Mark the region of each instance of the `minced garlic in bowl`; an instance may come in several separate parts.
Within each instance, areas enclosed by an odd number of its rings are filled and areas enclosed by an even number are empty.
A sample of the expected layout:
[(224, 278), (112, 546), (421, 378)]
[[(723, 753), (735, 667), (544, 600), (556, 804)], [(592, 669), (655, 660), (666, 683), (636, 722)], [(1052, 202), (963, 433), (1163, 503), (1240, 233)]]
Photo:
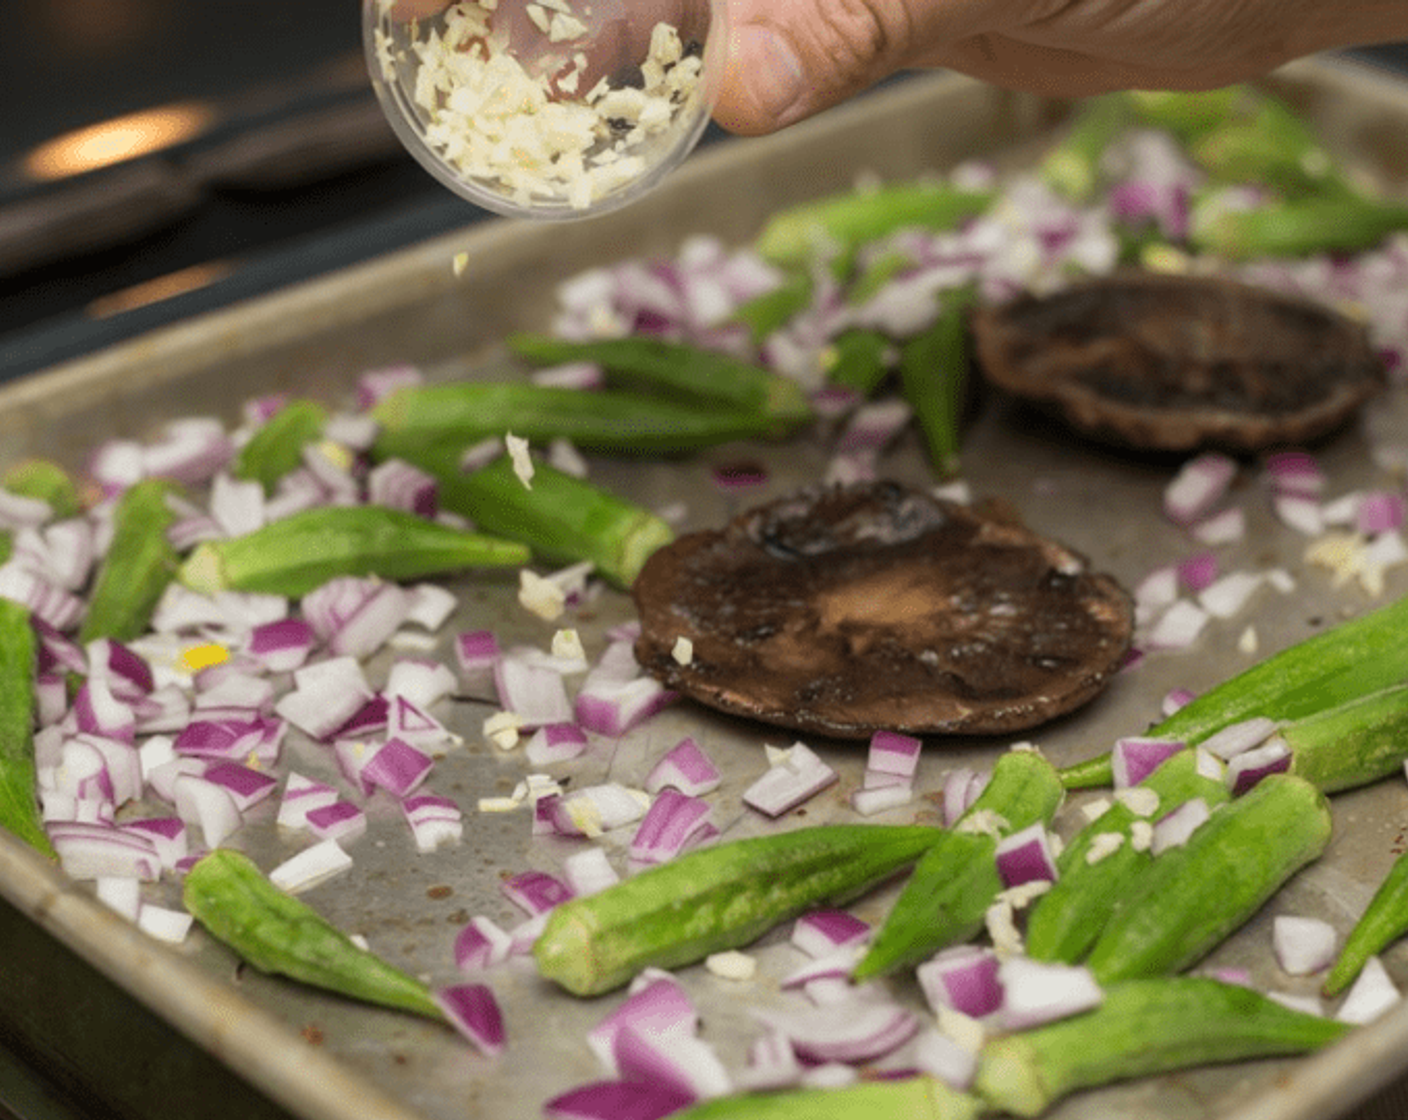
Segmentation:
[(506, 215), (566, 219), (600, 213), (627, 204), (655, 185), (690, 153), (708, 123), (715, 85), (704, 64), (710, 36), (723, 40), (722, 4), (700, 0), (457, 0), (427, 19), (410, 14), (435, 5), (401, 0), (363, 0), (365, 43), (374, 86), (394, 129), (415, 157), (447, 186), (472, 202)]

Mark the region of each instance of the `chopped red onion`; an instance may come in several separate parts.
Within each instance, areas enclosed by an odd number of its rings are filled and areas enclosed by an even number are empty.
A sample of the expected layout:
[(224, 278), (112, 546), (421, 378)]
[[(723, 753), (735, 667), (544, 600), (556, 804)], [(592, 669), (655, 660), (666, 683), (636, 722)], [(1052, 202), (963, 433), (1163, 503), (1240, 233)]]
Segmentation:
[(588, 749), (588, 740), (581, 728), (572, 722), (548, 723), (538, 728), (529, 739), (525, 748), (525, 756), (532, 766), (548, 766), (580, 757)]
[(365, 702), (348, 720), (335, 730), (334, 737), (338, 739), (358, 739), (376, 735), (387, 731), (389, 727), (391, 704), (384, 695), (378, 694)]
[(136, 923), (141, 905), (140, 880), (133, 878), (100, 878), (95, 881), (95, 896), (108, 907), (129, 921)]
[(1239, 796), (1252, 788), (1263, 778), (1271, 774), (1289, 772), (1292, 760), (1292, 752), (1284, 739), (1277, 735), (1261, 746), (1240, 752), (1232, 757), (1227, 764), (1225, 779), (1234, 797)]
[(1207, 514), (1224, 497), (1236, 474), (1237, 468), (1235, 460), (1220, 452), (1205, 452), (1194, 457), (1183, 464), (1165, 489), (1163, 503), (1165, 515), (1171, 520), (1182, 525), (1191, 525)]
[(1152, 650), (1183, 650), (1191, 646), (1201, 633), (1210, 617), (1203, 608), (1187, 600), (1180, 599), (1167, 609), (1150, 628), (1145, 636), (1145, 648)]
[(138, 818), (124, 823), (119, 827), (149, 839), (162, 868), (168, 870), (174, 869), (189, 853), (187, 824), (178, 817)]
[(1270, 485), (1275, 493), (1301, 496), (1317, 500), (1323, 492), (1326, 484), (1324, 472), (1315, 457), (1304, 451), (1286, 451), (1270, 454), (1263, 465)]
[(641, 820), (629, 848), (630, 859), (642, 863), (660, 863), (675, 857), (694, 840), (702, 828), (711, 822), (712, 807), (706, 800), (684, 794), (672, 788), (665, 788), (656, 795), (649, 809)]
[(1111, 754), (1114, 788), (1121, 789), (1132, 787), (1142, 782), (1165, 761), (1185, 748), (1185, 744), (1180, 741), (1128, 735), (1117, 740)]
[(709, 1043), (693, 1034), (679, 1032), (662, 1034), (643, 1030), (628, 1021), (620, 1025), (613, 1040), (613, 1054), (617, 1066), (624, 1076), (662, 1083), (698, 1099), (721, 1097), (732, 1091), (732, 1082), (722, 1061)]
[(853, 791), (850, 797), (850, 804), (857, 813), (863, 816), (870, 816), (909, 804), (914, 798), (913, 786), (902, 779), (895, 778), (893, 784), (881, 785), (868, 785), (861, 789)]
[(204, 417), (184, 417), (167, 423), (161, 439), (142, 449), (142, 469), (145, 476), (169, 478), (188, 485), (195, 485), (209, 481), (220, 469), (228, 464), (234, 452), (233, 444), (219, 419)]
[(1234, 571), (1223, 576), (1202, 590), (1198, 597), (1198, 604), (1212, 616), (1219, 618), (1232, 618), (1242, 611), (1255, 593), (1265, 581), (1261, 573)]
[(1092, 1009), (1103, 1001), (1103, 991), (1085, 966), (1036, 961), (1018, 954), (1002, 959), (997, 974), (1005, 996), (997, 1016), (1002, 1027), (1008, 1030), (1023, 1030)]
[(886, 999), (858, 995), (853, 998), (799, 1011), (772, 1007), (755, 1009), (754, 1015), (766, 1026), (785, 1034), (800, 1058), (814, 1063), (839, 1062), (854, 1064), (879, 1058), (899, 1048), (919, 1031), (920, 1019), (907, 1008)]
[(45, 827), (65, 873), (77, 880), (92, 880), (111, 877), (134, 878), (144, 881), (155, 881), (160, 877), (161, 864), (151, 838), (109, 824), (72, 821), (50, 821)]
[(363, 771), (378, 747), (364, 739), (338, 738), (332, 744), (334, 757), (340, 772), (350, 785), (363, 797), (370, 797), (374, 790), (371, 784), (363, 777)]
[(208, 764), (205, 760), (188, 756), (177, 756), (167, 761), (159, 763), (144, 771), (144, 777), (147, 787), (158, 797), (172, 805), (175, 801), (175, 783), (178, 778), (185, 775), (201, 776)]
[(27, 570), (13, 561), (0, 565), (0, 596), (24, 605), (38, 618), (58, 631), (69, 631), (80, 621), (85, 609), (84, 601), (77, 596)]
[(207, 781), (222, 787), (229, 793), (241, 814), (248, 812), (252, 807), (271, 796), (278, 784), (277, 779), (272, 775), (248, 766), (225, 762), (219, 762), (207, 767), (201, 776)]
[(439, 508), (437, 478), (402, 459), (390, 458), (379, 463), (367, 473), (367, 499), (369, 503), (405, 511), (427, 518), (435, 518)]
[(1186, 688), (1173, 688), (1168, 691), (1161, 702), (1160, 709), (1162, 715), (1166, 718), (1174, 714), (1196, 698), (1196, 693)]
[(1369, 958), (1355, 981), (1346, 994), (1335, 1015), (1335, 1019), (1361, 1025), (1374, 1021), (1400, 1001), (1401, 995), (1378, 955)]
[(327, 784), (292, 771), (287, 777), (276, 820), (277, 825), (288, 828), (298, 829), (307, 827), (306, 816), (311, 809), (328, 807), (339, 799), (336, 789)]
[(1196, 593), (1211, 585), (1217, 578), (1219, 573), (1218, 558), (1213, 554), (1206, 551), (1190, 557), (1178, 564), (1177, 571), (1179, 582), (1186, 590)]
[(410, 658), (397, 658), (388, 672), (386, 685), (381, 694), (387, 697), (402, 697), (422, 709), (427, 708), (454, 692), (457, 682), (454, 673), (443, 663), (432, 659)]
[(1211, 815), (1211, 810), (1204, 798), (1198, 797), (1184, 802), (1154, 822), (1149, 852), (1156, 857), (1166, 851), (1183, 845), (1191, 836)]
[(335, 839), (323, 839), (281, 863), (269, 872), (269, 880), (279, 888), (293, 894), (309, 889), (350, 868), (354, 862)]
[(209, 718), (194, 718), (176, 735), (175, 746), (177, 753), (199, 758), (241, 761), (253, 755), (262, 757), (271, 742), (276, 742), (280, 722), (254, 714), (247, 717)]
[(494, 681), (500, 704), (520, 718), (525, 728), (534, 728), (546, 725), (571, 723), (573, 719), (573, 705), (567, 694), (562, 675), (514, 652), (510, 652), (499, 657), (494, 666)]
[(217, 848), (242, 825), (242, 819), (234, 799), (225, 787), (206, 781), (201, 775), (185, 774), (177, 777), (173, 783), (174, 803), (178, 815), (189, 824), (200, 826), (206, 848)]
[(149, 936), (166, 943), (179, 945), (183, 943), (194, 921), (194, 917), (188, 913), (154, 905), (144, 902), (139, 909), (136, 920), (137, 927)]
[(688, 1037), (698, 1029), (699, 1019), (696, 1008), (681, 984), (670, 975), (657, 975), (645, 978), (638, 986), (634, 986), (619, 1006), (595, 1025), (586, 1036), (587, 1045), (610, 1075), (619, 1076), (621, 1072), (616, 1062), (615, 1043), (617, 1035), (623, 1027), (628, 1026), (648, 1035), (676, 1037)]
[(311, 625), (301, 618), (287, 618), (262, 624), (251, 630), (244, 648), (247, 652), (258, 660), (266, 671), (275, 673), (290, 672), (302, 666), (310, 654), (314, 644), (314, 635)]
[(531, 916), (543, 914), (573, 897), (571, 890), (565, 883), (548, 873), (534, 870), (516, 874), (502, 881), (501, 888), (505, 896)]
[(454, 593), (446, 588), (434, 583), (422, 582), (408, 587), (409, 601), (406, 622), (418, 625), (431, 632), (438, 631), (449, 619), (458, 605), (458, 601)]
[(645, 779), (644, 788), (654, 795), (669, 786), (691, 796), (699, 796), (718, 788), (722, 781), (721, 772), (692, 736), (680, 741), (655, 763)]
[(808, 747), (799, 741), (786, 750), (776, 762), (743, 792), (744, 803), (770, 817), (780, 817), (837, 781), (839, 775)]
[(261, 528), (266, 521), (264, 488), (260, 482), (253, 480), (244, 481), (236, 480), (223, 471), (213, 479), (209, 500), (209, 512), (224, 537), (241, 536)]
[(279, 699), (275, 706), (277, 714), (315, 739), (324, 740), (338, 731), (374, 694), (367, 683), (360, 662), (353, 656), (339, 656), (308, 664), (294, 671), (294, 689)]
[(1202, 749), (1223, 760), (1231, 759), (1235, 755), (1258, 746), (1266, 741), (1277, 729), (1277, 721), (1261, 716), (1238, 721), (1223, 728), (1202, 741)]
[(593, 846), (572, 853), (563, 859), (562, 866), (564, 880), (574, 896), (584, 896), (596, 893), (618, 882), (620, 877), (612, 866), (604, 849)]
[(1282, 524), (1307, 536), (1318, 536), (1325, 530), (1325, 524), (1320, 512), (1318, 499), (1296, 493), (1277, 493), (1272, 496), (1273, 512)]
[(951, 1008), (975, 1019), (981, 1019), (997, 1011), (1003, 1003), (1003, 989), (999, 977), (999, 959), (995, 951), (977, 946), (959, 945), (942, 951), (916, 968), (916, 977), (931, 1009), (937, 1014), (941, 1008)]
[(869, 743), (866, 765), (868, 770), (911, 778), (915, 776), (923, 743), (920, 739), (892, 731), (882, 729), (873, 734)]
[(961, 767), (948, 772), (945, 776), (942, 788), (943, 806), (943, 823), (950, 828), (967, 810), (986, 784), (987, 776), (966, 767)]
[(870, 924), (844, 910), (827, 909), (810, 912), (799, 917), (793, 925), (790, 938), (792, 944), (813, 958), (825, 957), (839, 949), (855, 947), (865, 941), (872, 932)]
[(633, 1079), (593, 1082), (573, 1089), (548, 1100), (543, 1107), (545, 1120), (659, 1120), (686, 1107), (693, 1102), (693, 1097), (670, 1085)]
[(66, 762), (70, 745), (85, 745), (100, 753), (109, 796), (115, 806), (121, 806), (138, 799), (141, 795), (143, 782), (140, 757), (136, 749), (131, 743), (90, 733), (80, 733), (64, 744)]
[(399, 800), (403, 799), (421, 785), (428, 777), (434, 765), (432, 758), (401, 739), (393, 736), (377, 749), (361, 770), (361, 779), (369, 785), (383, 789)]
[(643, 674), (634, 656), (632, 639), (613, 639), (583, 680), (574, 704), (575, 721), (586, 730), (612, 737), (622, 736), (675, 700), (676, 695), (653, 678)]
[(306, 826), (319, 840), (345, 842), (354, 840), (365, 834), (368, 822), (364, 811), (353, 803), (343, 800), (338, 800), (329, 805), (311, 808), (305, 814)]
[(473, 916), (457, 936), (454, 945), (454, 958), (457, 968), (463, 972), (481, 971), (503, 962), (510, 954), (511, 936), (493, 921), (485, 916)]
[(1246, 534), (1246, 515), (1244, 510), (1239, 507), (1228, 507), (1202, 518), (1189, 527), (1190, 534), (1200, 543), (1212, 546), (1224, 545), (1236, 543), (1244, 539)]
[(403, 363), (383, 368), (365, 371), (358, 376), (356, 384), (356, 403), (359, 408), (367, 410), (394, 391), (401, 388), (418, 386), (424, 383), (424, 374), (415, 366)]
[(783, 977), (778, 983), (781, 989), (805, 988), (810, 996), (819, 989), (815, 986), (817, 981), (838, 981), (837, 990), (848, 996), (853, 995), (855, 990), (851, 982), (851, 977), (860, 955), (859, 943), (835, 948), (825, 953), (814, 957)]
[(737, 1087), (742, 1091), (761, 1092), (793, 1087), (798, 1083), (802, 1068), (790, 1043), (784, 1035), (776, 1031), (765, 1031), (753, 1039), (749, 1046), (746, 1067), (736, 1078)]
[(428, 853), (437, 850), (440, 846), (459, 842), (463, 836), (462, 814), (455, 802), (447, 798), (423, 793), (411, 795), (402, 802), (402, 809), (412, 833), (419, 852)]
[(1358, 505), (1356, 527), (1360, 533), (1370, 536), (1402, 528), (1404, 524), (1405, 506), (1404, 496), (1401, 492), (1380, 490), (1363, 495)]
[(561, 835), (593, 836), (639, 821), (649, 808), (649, 797), (641, 791), (635, 791), (618, 783), (608, 782), (579, 789), (559, 798), (551, 799), (550, 806), (555, 830)]
[(75, 694), (73, 712), (76, 727), (81, 732), (99, 735), (131, 744), (135, 738), (135, 715), (132, 707), (114, 696), (105, 679), (101, 677), (90, 677), (81, 684)]
[(739, 493), (757, 489), (765, 485), (769, 479), (766, 467), (760, 463), (749, 461), (740, 461), (716, 465), (712, 472), (713, 483), (718, 489), (727, 493)]
[(1273, 920), (1272, 938), (1273, 950), (1280, 968), (1289, 975), (1306, 976), (1327, 968), (1336, 960), (1337, 935), (1333, 926), (1322, 918), (1291, 915), (1277, 915)]
[(915, 1041), (914, 1054), (916, 1066), (925, 1073), (936, 1078), (955, 1089), (963, 1091), (971, 1087), (977, 1068), (978, 1055), (939, 1031), (931, 1028), (920, 1032)]
[(441, 988), (434, 992), (435, 1000), (452, 1026), (486, 1056), (495, 1058), (504, 1050), (507, 1039), (500, 1008), (491, 988), (483, 983), (468, 983)]
[(1054, 882), (1058, 874), (1051, 839), (1043, 822), (1038, 821), (1033, 824), (1001, 838), (996, 847), (995, 857), (999, 876), (1008, 888), (1038, 881)]

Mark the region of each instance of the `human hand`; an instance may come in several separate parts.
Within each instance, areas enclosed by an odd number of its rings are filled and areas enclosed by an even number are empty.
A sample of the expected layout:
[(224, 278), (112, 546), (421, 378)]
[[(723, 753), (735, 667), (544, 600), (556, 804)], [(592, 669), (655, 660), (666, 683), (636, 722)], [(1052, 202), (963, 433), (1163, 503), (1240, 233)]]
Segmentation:
[(765, 134), (819, 112), (902, 70), (931, 67), (950, 68), (1002, 86), (1053, 96), (1083, 96), (1120, 88), (1211, 89), (1268, 72), (1288, 60), (1318, 51), (1408, 38), (1408, 5), (1401, 0), (1240, 0), (729, 0), (730, 31), (723, 85), (714, 116), (723, 127), (741, 134)]

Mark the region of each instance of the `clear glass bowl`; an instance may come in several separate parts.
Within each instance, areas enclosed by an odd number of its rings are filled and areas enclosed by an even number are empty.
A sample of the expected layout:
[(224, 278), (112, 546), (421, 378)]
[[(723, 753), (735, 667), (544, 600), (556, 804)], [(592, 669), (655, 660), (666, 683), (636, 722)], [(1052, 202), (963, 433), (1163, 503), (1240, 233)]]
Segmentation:
[(364, 44), (374, 87), (394, 130), (412, 154), (446, 186), (473, 203), (505, 215), (543, 219), (576, 219), (622, 207), (653, 188), (691, 152), (709, 121), (718, 84), (709, 47), (724, 43), (723, 3), (708, 0), (460, 0), (443, 6), (434, 0), (363, 0)]

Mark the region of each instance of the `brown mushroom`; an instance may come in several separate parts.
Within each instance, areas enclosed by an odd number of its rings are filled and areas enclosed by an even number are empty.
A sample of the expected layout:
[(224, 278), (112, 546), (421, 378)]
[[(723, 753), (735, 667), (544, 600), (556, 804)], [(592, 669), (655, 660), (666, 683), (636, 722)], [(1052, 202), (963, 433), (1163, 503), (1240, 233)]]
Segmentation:
[(720, 530), (687, 534), (650, 557), (633, 588), (643, 630), (635, 650), (642, 666), (666, 685), (714, 708), (785, 727), (842, 738), (865, 738), (880, 728), (916, 733), (1001, 733), (1027, 729), (1084, 704), (1101, 690), (1128, 650), (1132, 629), (1131, 599), (1112, 577), (1091, 572), (1084, 558), (1006, 517), (949, 502), (889, 481), (843, 487), (816, 487), (739, 515)]
[(1131, 272), (1084, 282), (1047, 296), (1028, 295), (977, 310), (971, 319), (976, 362), (987, 379), (1017, 397), (1057, 412), (1079, 433), (1137, 449), (1182, 452), (1210, 446), (1243, 453), (1314, 441), (1341, 427), (1387, 381), (1384, 366), (1360, 325), (1318, 303), (1221, 278)]

